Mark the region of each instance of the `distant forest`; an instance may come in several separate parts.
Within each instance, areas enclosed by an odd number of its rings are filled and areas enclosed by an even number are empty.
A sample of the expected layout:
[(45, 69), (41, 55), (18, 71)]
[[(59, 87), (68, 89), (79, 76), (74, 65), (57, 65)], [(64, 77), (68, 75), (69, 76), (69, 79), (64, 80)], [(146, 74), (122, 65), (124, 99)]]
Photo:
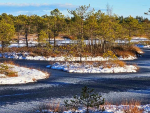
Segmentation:
[(123, 40), (125, 39), (130, 41), (132, 36), (143, 36), (149, 38), (150, 38), (150, 20), (146, 18), (140, 17), (138, 16), (135, 18), (131, 16), (127, 17), (119, 16), (112, 14), (110, 9), (105, 13), (100, 10), (96, 11), (94, 9), (90, 11), (90, 5), (88, 6), (82, 5), (84, 6), (80, 6), (74, 10), (68, 10), (68, 12), (73, 16), (67, 17), (60, 12), (59, 9), (55, 9), (50, 12), (50, 15), (42, 15), (44, 16), (32, 15), (29, 16), (25, 15), (17, 15), (19, 16), (8, 15), (4, 13), (0, 15), (0, 41), (2, 42), (2, 46), (5, 46), (5, 44), (12, 40), (15, 34), (18, 38), (17, 39), (19, 43), (19, 37), (20, 35), (24, 35), (26, 39), (27, 42), (28, 40), (28, 35), (31, 34), (37, 34), (38, 38), (38, 42), (42, 42), (45, 40), (49, 40), (53, 37), (55, 41), (55, 37), (61, 34), (67, 36), (72, 39), (76, 40), (77, 39), (88, 39), (92, 40), (97, 39), (101, 40), (101, 42), (105, 42), (107, 41), (112, 42), (119, 39), (119, 40)]

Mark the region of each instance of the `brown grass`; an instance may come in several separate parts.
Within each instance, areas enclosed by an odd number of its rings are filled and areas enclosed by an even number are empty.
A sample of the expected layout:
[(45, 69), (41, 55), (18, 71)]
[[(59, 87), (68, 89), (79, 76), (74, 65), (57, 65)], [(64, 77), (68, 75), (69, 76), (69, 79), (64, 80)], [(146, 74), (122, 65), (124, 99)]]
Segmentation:
[(7, 65), (7, 63), (4, 63), (0, 65), (0, 73), (3, 74), (4, 74), (8, 77), (17, 77), (18, 75), (18, 73), (14, 71), (12, 71), (12, 69), (13, 67)]
[[(36, 112), (38, 108), (39, 112), (40, 110), (40, 113), (44, 113), (47, 112), (45, 113), (49, 112), (56, 113), (61, 113), (67, 109), (63, 106), (61, 106), (59, 102), (57, 104), (54, 100), (54, 102), (47, 104), (43, 103), (45, 104), (41, 105), (37, 108), (35, 108)], [(44, 111), (45, 109), (45, 112)]]
[[(140, 101), (130, 100), (132, 101), (127, 102), (129, 101), (125, 101), (120, 104), (122, 107), (120, 108), (119, 109), (123, 111), (125, 113), (143, 113), (143, 111), (145, 110), (140, 108), (141, 104)], [(100, 110), (102, 108), (106, 109), (107, 106), (107, 109), (114, 109), (111, 103), (107, 102), (105, 102), (105, 104), (101, 106), (100, 105)], [(119, 105), (116, 105), (117, 108)]]
[(123, 67), (127, 64), (125, 62), (121, 61), (119, 61), (119, 60), (115, 62), (117, 66), (122, 67)]
[(110, 68), (115, 66), (118, 67), (123, 67), (127, 64), (125, 62), (118, 60), (110, 60), (108, 61), (104, 61), (100, 64), (105, 68)]
[(12, 61), (5, 61), (4, 64), (16, 65), (18, 64), (16, 64)]
[(128, 57), (129, 55), (134, 56), (136, 55), (136, 53), (142, 54), (141, 53), (143, 54), (143, 51), (139, 48), (135, 46), (117, 46), (113, 48), (113, 50), (117, 57), (118, 55), (120, 58), (120, 56), (124, 57)]
[(121, 104), (126, 106), (124, 108), (123, 106), (123, 111), (126, 113), (143, 113), (144, 110), (139, 108), (139, 106), (142, 104), (138, 101), (131, 100), (130, 102), (124, 102)]
[(34, 78), (33, 78), (32, 79), (34, 82), (38, 80)]
[(134, 65), (137, 69), (138, 72), (140, 68), (135, 64)]
[(139, 47), (135, 46), (131, 46), (130, 48), (131, 50), (136, 52), (139, 53), (143, 53), (143, 52)]
[(18, 77), (18, 73), (13, 71), (9, 70), (6, 75), (9, 77)]
[[(99, 56), (103, 56), (103, 52), (102, 52), (103, 50), (98, 46), (92, 49), (91, 50), (91, 46), (87, 45), (82, 48), (78, 45), (64, 45), (60, 46), (56, 46), (55, 48), (55, 50), (53, 46), (39, 47), (22, 47), (18, 48), (14, 47), (10, 48), (6, 48), (5, 47), (4, 52), (14, 52), (22, 54), (24, 56), (25, 56), (24, 53), (27, 52), (29, 53), (29, 55), (34, 57), (37, 56), (43, 56), (47, 57), (49, 56), (53, 57), (64, 56), (72, 56), (76, 57), (83, 56), (81, 57), (96, 56), (94, 57)], [(135, 56), (137, 52), (138, 53), (142, 53), (142, 50), (139, 48), (135, 46), (114, 46), (116, 47), (111, 47), (111, 52), (112, 50), (114, 54), (118, 57), (123, 56), (121, 57)]]

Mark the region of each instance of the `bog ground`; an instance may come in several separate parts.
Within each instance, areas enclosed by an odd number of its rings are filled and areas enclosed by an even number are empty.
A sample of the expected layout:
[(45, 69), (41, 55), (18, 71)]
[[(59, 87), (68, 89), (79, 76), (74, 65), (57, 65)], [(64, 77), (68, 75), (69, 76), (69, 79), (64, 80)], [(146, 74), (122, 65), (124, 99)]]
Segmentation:
[[(67, 73), (62, 71), (56, 70), (47, 69), (46, 67), (49, 63), (48, 61), (20, 60), (13, 60), (18, 64), (25, 66), (32, 67), (36, 69), (41, 69), (51, 74), (50, 78), (43, 80), (39, 81), (36, 83), (25, 84), (19, 85), (6, 85), (0, 86), (0, 99), (1, 103), (0, 104), (1, 106), (0, 111), (5, 112), (20, 113), (20, 112), (24, 113), (28, 112), (39, 105), (45, 103), (52, 102), (56, 102), (60, 101), (62, 104), (64, 99), (66, 99), (71, 97), (76, 94), (80, 93), (82, 87), (86, 85), (87, 86), (96, 90), (94, 91), (101, 93), (105, 99), (105, 100), (110, 102), (119, 104), (121, 102), (126, 99), (133, 99), (138, 100), (142, 102), (142, 104), (148, 104), (150, 101), (150, 81), (150, 50), (148, 49), (144, 49), (145, 54), (141, 57), (133, 61), (127, 61), (127, 63), (132, 64), (137, 64), (140, 68), (140, 69), (137, 73), (133, 73), (103, 74), (87, 74)], [(2, 62), (4, 59), (1, 59)], [(9, 59), (5, 59), (6, 60), (11, 60)]]

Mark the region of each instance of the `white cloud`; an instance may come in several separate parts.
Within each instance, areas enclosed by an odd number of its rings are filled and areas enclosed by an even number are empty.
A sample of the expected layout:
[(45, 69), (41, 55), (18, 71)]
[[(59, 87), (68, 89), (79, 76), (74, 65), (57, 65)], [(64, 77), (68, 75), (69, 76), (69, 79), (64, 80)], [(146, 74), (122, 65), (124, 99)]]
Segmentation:
[(25, 6), (23, 7), (30, 6), (38, 7), (41, 6), (53, 6), (65, 8), (73, 8), (77, 7), (73, 5), (68, 3), (64, 4), (52, 4), (44, 3), (40, 4), (36, 3), (0, 3), (0, 6), (13, 6), (20, 7)]
[(27, 3), (19, 3), (21, 4), (15, 3), (0, 3), (0, 6), (21, 6), (19, 7), (24, 6), (48, 6), (49, 4), (44, 3), (44, 4), (30, 3), (31, 4)]
[[(1, 3), (0, 1), (0, 13), (4, 13), (16, 15), (23, 14), (32, 15), (30, 14), (44, 15), (46, 12), (46, 14), (50, 14), (50, 11), (56, 9), (54, 8), (58, 8), (60, 11), (61, 12), (65, 12), (66, 15), (67, 9), (76, 9), (74, 8), (79, 7), (68, 3), (64, 4), (52, 4), (44, 3), (40, 4), (36, 3)], [(65, 11), (66, 9), (66, 13)]]

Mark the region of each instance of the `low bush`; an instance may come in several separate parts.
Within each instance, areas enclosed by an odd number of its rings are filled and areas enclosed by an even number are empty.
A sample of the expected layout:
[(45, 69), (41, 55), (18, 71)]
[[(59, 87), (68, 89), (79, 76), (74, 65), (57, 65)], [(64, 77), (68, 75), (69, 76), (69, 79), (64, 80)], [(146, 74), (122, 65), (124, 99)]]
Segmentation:
[(1, 62), (0, 67), (0, 74), (3, 74), (9, 77), (17, 77), (18, 76), (17, 72), (12, 71), (12, 67), (7, 65), (8, 64), (2, 64)]
[(116, 56), (120, 57), (121, 55), (123, 57), (134, 56), (138, 54), (143, 54), (143, 51), (139, 48), (135, 46), (117, 46), (113, 47), (112, 51), (114, 52)]

